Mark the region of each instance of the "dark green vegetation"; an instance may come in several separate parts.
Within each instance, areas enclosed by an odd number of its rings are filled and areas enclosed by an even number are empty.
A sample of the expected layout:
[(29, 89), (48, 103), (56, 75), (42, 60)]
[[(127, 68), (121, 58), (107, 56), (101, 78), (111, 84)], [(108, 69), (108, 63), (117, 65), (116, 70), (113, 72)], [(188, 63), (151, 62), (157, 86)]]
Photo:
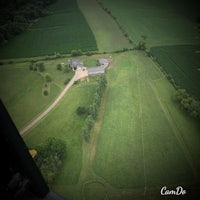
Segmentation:
[(54, 54), (55, 52), (64, 53), (71, 53), (72, 50), (80, 49), (83, 51), (91, 51), (97, 49), (95, 39), (85, 19), (81, 13), (77, 5), (76, 1), (72, 0), (57, 0), (56, 2), (47, 8), (50, 14), (37, 20), (25, 33), (21, 34), (14, 38), (10, 40), (8, 44), (0, 48), (1, 53), (0, 58), (8, 58), (29, 57), (34, 56)]
[[(57, 64), (60, 63), (67, 62), (66, 59), (59, 59), (57, 60), (48, 61), (40, 62), (36, 62), (34, 65), (30, 62), (6, 64), (0, 66), (0, 95), (2, 100), (8, 109), (9, 112), (16, 125), (19, 130), (22, 128), (48, 106), (58, 95), (64, 87), (64, 82), (69, 79), (73, 76), (73, 72), (71, 71), (68, 73), (64, 72), (64, 68), (61, 72), (56, 69)], [(32, 70), (30, 70), (30, 66), (33, 66)], [(42, 68), (42, 72), (38, 71)]]
[(53, 3), (56, 1), (54, 0), (34, 0), (36, 1), (28, 0), (21, 0), (17, 1), (13, 0), (2, 0), (0, 3), (0, 45), (2, 45), (6, 43), (13, 37), (25, 31), (31, 24), (35, 19), (46, 16), (49, 13), (45, 9), (48, 5)]
[[(190, 44), (195, 44), (200, 42), (199, 37), (198, 28), (198, 24), (194, 24), (199, 14), (199, 3), (196, 1), (189, 1), (191, 2), (183, 1), (162, 1), (154, 0), (150, 1), (142, 0), (133, 0), (135, 1), (127, 0), (128, 1), (120, 0), (117, 1), (113, 0), (100, 0), (105, 8), (111, 12), (112, 16), (116, 17), (116, 19), (123, 28), (124, 30), (133, 41), (134, 44), (138, 44), (142, 35), (147, 36), (147, 46), (150, 47), (158, 45), (167, 45)], [(193, 17), (191, 20), (191, 15)]]
[(198, 45), (180, 45), (178, 46), (169, 46), (157, 47), (151, 48), (151, 53), (156, 60), (162, 67), (166, 73), (174, 79), (176, 85), (182, 88), (186, 89), (186, 90), (190, 95), (194, 96), (199, 99), (200, 99), (200, 81), (199, 77), (200, 73), (200, 56), (199, 52), (200, 50), (200, 46)]
[(191, 117), (192, 115), (192, 117), (200, 119), (200, 101), (198, 101), (191, 97), (186, 91), (187, 90), (182, 89), (178, 89), (175, 95), (174, 100), (178, 102), (180, 104), (181, 108), (188, 112)]
[(37, 152), (37, 156), (35, 159), (36, 163), (44, 177), (46, 181), (49, 185), (51, 185), (55, 179), (63, 162), (64, 158), (66, 154), (66, 144), (62, 140), (54, 138), (47, 138), (47, 139), (42, 145), (38, 147)]
[[(106, 88), (107, 82), (105, 74), (103, 74), (98, 78), (97, 82), (97, 86), (96, 91), (94, 94), (93, 101), (89, 108), (89, 114), (86, 119), (85, 122), (85, 124), (83, 128), (83, 136), (86, 142), (88, 142), (90, 141), (90, 137), (91, 129), (93, 128), (95, 120), (97, 119), (99, 110), (101, 103), (102, 98), (104, 94)], [(80, 114), (80, 105), (77, 110), (77, 112), (78, 110)], [(87, 109), (84, 109), (85, 112), (84, 115), (87, 111)], [(81, 107), (83, 108), (85, 107)], [(83, 113), (83, 109), (82, 110)]]

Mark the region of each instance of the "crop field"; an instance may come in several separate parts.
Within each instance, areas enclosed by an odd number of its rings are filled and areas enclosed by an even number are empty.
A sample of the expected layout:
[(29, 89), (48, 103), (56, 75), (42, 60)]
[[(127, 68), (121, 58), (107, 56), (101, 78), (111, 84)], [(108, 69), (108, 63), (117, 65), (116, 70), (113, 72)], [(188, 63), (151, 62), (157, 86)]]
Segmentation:
[(9, 58), (28, 57), (45, 55), (54, 54), (55, 52), (64, 53), (70, 53), (74, 49), (80, 49), (84, 51), (90, 51), (97, 50), (96, 42), (93, 34), (84, 17), (78, 7), (76, 1), (72, 0), (59, 0), (54, 4), (49, 7), (50, 15), (41, 18), (30, 27), (25, 33), (21, 34), (13, 39), (6, 45), (0, 48), (1, 53), (0, 58)]
[(198, 45), (182, 45), (178, 46), (171, 46), (157, 47), (151, 48), (151, 52), (152, 54), (156, 59), (156, 60), (163, 68), (167, 73), (168, 74), (172, 76), (178, 86), (187, 90), (187, 92), (199, 99), (200, 99), (200, 81), (199, 77), (200, 71), (200, 58), (199, 54), (200, 46)]
[(114, 20), (104, 11), (96, 1), (92, 0), (77, 0), (78, 4), (86, 19), (95, 37), (99, 51), (103, 52), (106, 51), (110, 52), (110, 51), (122, 49), (128, 47), (130, 47), (128, 40), (124, 37), (121, 31)]
[[(132, 0), (127, 0), (126, 3), (122, 0), (114, 1), (116, 0), (101, 0), (104, 6), (111, 11), (111, 12), (117, 19), (134, 42), (136, 44), (141, 40), (141, 36), (144, 35), (147, 37), (147, 47), (157, 46), (185, 44), (193, 44), (200, 43), (199, 34), (197, 29), (197, 25), (189, 19), (187, 15), (183, 11), (188, 10), (188, 5), (180, 2), (181, 6), (175, 1), (162, 1), (156, 0), (150, 1), (142, 0), (138, 0), (130, 1)], [(191, 16), (195, 13), (190, 13)]]
[[(41, 73), (29, 70), (30, 62), (21, 63), (17, 63), (1, 65), (0, 70), (0, 94), (1, 98), (8, 110), (17, 127), (19, 130), (25, 126), (31, 120), (46, 108), (58, 95), (64, 87), (64, 82), (69, 78), (73, 77), (73, 72), (65, 73), (62, 71), (58, 71), (56, 68), (57, 64), (61, 62), (66, 62), (64, 59), (58, 59), (60, 60), (46, 61), (44, 63), (46, 69), (45, 72)], [(50, 83), (48, 87), (49, 95), (45, 96), (43, 95), (44, 85), (44, 77), (46, 73), (50, 74), (53, 79), (52, 83)]]

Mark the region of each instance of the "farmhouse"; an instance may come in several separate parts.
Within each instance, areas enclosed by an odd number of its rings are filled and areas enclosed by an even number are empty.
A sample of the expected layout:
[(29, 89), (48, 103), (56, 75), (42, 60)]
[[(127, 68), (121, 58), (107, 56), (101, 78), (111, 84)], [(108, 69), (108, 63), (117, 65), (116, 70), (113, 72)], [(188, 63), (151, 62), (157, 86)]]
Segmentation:
[(77, 59), (71, 59), (67, 62), (69, 62), (69, 67), (70, 65), (71, 69), (77, 70), (76, 69), (80, 70), (78, 69), (82, 69), (83, 65), (83, 62), (81, 60)]
[(108, 66), (109, 62), (107, 59), (103, 58), (99, 59), (99, 62), (100, 66), (88, 67), (86, 68), (81, 60), (77, 59), (72, 59), (68, 60), (69, 65), (71, 69), (79, 71), (79, 70), (86, 71), (86, 73), (89, 75), (87, 76), (92, 75), (93, 75), (105, 73), (105, 68)]

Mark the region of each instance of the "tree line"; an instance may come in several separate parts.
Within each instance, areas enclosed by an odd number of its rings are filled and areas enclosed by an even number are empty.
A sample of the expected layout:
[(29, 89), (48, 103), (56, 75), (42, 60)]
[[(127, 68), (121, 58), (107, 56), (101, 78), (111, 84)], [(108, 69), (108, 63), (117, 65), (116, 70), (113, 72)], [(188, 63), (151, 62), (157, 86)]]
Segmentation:
[(79, 106), (76, 111), (78, 115), (87, 115), (87, 117), (85, 121), (85, 123), (82, 130), (83, 137), (86, 142), (89, 142), (90, 138), (90, 133), (92, 128), (93, 128), (95, 120), (97, 119), (99, 109), (103, 95), (107, 85), (107, 81), (106, 76), (107, 75), (103, 74), (98, 78), (98, 82), (95, 94), (94, 95), (92, 104), (88, 107), (83, 106)]
[(200, 119), (200, 101), (199, 101), (192, 97), (187, 93), (185, 89), (178, 89), (176, 92), (175, 97), (176, 98), (174, 98), (176, 102), (178, 102), (182, 109), (186, 111), (191, 117), (195, 118)]
[(31, 24), (35, 19), (45, 16), (49, 14), (45, 8), (49, 5), (55, 2), (57, 0), (1, 0), (0, 3), (0, 45), (6, 44), (8, 40), (21, 33), (25, 31)]

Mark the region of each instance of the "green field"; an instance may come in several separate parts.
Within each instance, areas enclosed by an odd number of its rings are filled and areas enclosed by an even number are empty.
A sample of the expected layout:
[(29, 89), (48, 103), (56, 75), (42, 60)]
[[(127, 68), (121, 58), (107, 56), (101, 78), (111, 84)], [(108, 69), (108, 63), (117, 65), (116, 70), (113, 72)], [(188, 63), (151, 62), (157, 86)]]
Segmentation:
[(188, 5), (181, 2), (177, 4), (177, 1), (162, 1), (154, 0), (150, 1), (142, 0), (133, 0), (135, 1), (127, 0), (128, 1), (120, 0), (117, 1), (113, 0), (101, 0), (104, 6), (109, 9), (123, 27), (128, 34), (133, 40), (136, 43), (141, 40), (141, 36), (143, 35), (147, 36), (147, 47), (157, 46), (186, 44), (193, 44), (200, 43), (198, 30), (197, 29), (197, 24), (196, 24), (188, 18), (187, 14), (193, 15), (188, 8), (192, 7), (192, 3)]
[[(29, 148), (37, 149), (48, 137), (56, 137), (66, 142), (66, 157), (53, 184), (49, 188), (68, 199), (81, 200), (120, 200), (163, 199), (159, 191), (164, 186), (174, 189), (180, 184), (187, 192), (186, 199), (195, 199), (189, 196), (193, 188), (199, 189), (200, 181), (200, 123), (186, 114), (173, 100), (176, 90), (162, 72), (160, 66), (173, 77), (177, 85), (196, 97), (200, 99), (200, 83), (199, 79), (200, 67), (200, 43), (198, 30), (194, 20), (198, 12), (191, 13), (186, 3), (179, 0), (180, 6), (171, 0), (136, 0), (132, 1), (114, 0), (99, 0), (116, 18), (131, 39), (137, 44), (143, 35), (147, 36), (146, 42), (149, 52), (134, 50), (121, 53), (110, 53), (130, 45), (115, 21), (101, 7), (96, 0), (59, 0), (47, 8), (51, 14), (36, 21), (27, 32), (11, 40), (1, 51), (0, 58), (10, 58), (39, 56), (56, 53), (68, 53), (73, 49), (81, 49), (85, 51), (98, 50), (103, 54), (98, 53), (90, 56), (83, 55), (75, 58), (82, 60), (87, 67), (96, 66), (99, 58), (108, 58), (111, 62), (106, 71), (108, 84), (99, 109), (99, 114), (92, 129), (89, 143), (85, 142), (82, 135), (82, 130), (86, 116), (80, 116), (76, 114), (77, 106), (89, 106), (93, 101), (93, 96), (96, 90), (97, 76), (93, 76), (79, 81), (69, 89), (60, 102), (37, 124), (23, 135), (23, 139)], [(48, 60), (46, 55), (43, 60), (46, 70), (41, 73), (29, 70), (32, 58), (27, 59), (22, 62), (13, 59), (13, 63), (4, 60), (0, 67), (0, 95), (14, 122), (19, 130), (47, 108), (65, 87), (64, 82), (73, 76), (74, 72), (64, 73), (64, 66), (68, 64), (70, 57)], [(47, 73), (51, 75), (53, 81), (45, 87), (44, 80)], [(62, 71), (57, 70), (57, 65), (62, 63)], [(49, 91), (48, 97), (43, 94), (45, 88)]]
[[(59, 173), (51, 189), (59, 194), (71, 199), (103, 199), (107, 198), (112, 200), (119, 199), (141, 199), (145, 196), (154, 199), (159, 199), (160, 189), (163, 185), (173, 187), (180, 184), (186, 187), (191, 184), (198, 182), (200, 166), (199, 124), (182, 112), (173, 101), (172, 97), (175, 91), (173, 87), (159, 70), (157, 66), (143, 51), (131, 51), (126, 53), (112, 54), (112, 62), (107, 70), (108, 87), (102, 103), (99, 116), (92, 132), (91, 143), (83, 143), (82, 132), (85, 116), (80, 117), (75, 113), (78, 106), (87, 106), (91, 104), (96, 85), (96, 78), (92, 77), (73, 86), (55, 108), (33, 128), (26, 133), (23, 138), (29, 148), (37, 148), (49, 137), (58, 137), (67, 143), (67, 156)], [(8, 64), (1, 67), (2, 77), (1, 90), (8, 109), (17, 108), (18, 115), (25, 113), (29, 117), (35, 106), (41, 102), (42, 97), (41, 92), (42, 88), (38, 89), (35, 84), (40, 85), (39, 80), (43, 81), (40, 74), (27, 69), (28, 62), (19, 64)], [(66, 78), (62, 71), (56, 71), (56, 64), (68, 61), (61, 59), (57, 60), (45, 61), (46, 71), (54, 77), (53, 85), (60, 90), (64, 87), (63, 82)], [(22, 94), (19, 88), (28, 92), (27, 81), (34, 79), (31, 83), (31, 87), (40, 91), (40, 97), (33, 97), (33, 92)], [(108, 55), (94, 55), (89, 57), (83, 56), (78, 58), (89, 64), (101, 57), (108, 57)], [(19, 107), (22, 100), (25, 106), (29, 101), (33, 104), (29, 107)], [(14, 116), (18, 122), (18, 126), (23, 120)], [(44, 109), (40, 108), (40, 112)]]
[(103, 52), (105, 51), (109, 52), (110, 51), (122, 49), (126, 47), (130, 47), (128, 40), (123, 36), (122, 32), (119, 28), (115, 21), (105, 12), (95, 0), (77, 0), (78, 4), (86, 19), (96, 39), (97, 44), (99, 51)]
[(172, 76), (178, 86), (187, 90), (188, 93), (194, 96), (199, 99), (200, 99), (200, 81), (199, 77), (200, 71), (200, 58), (199, 53), (197, 53), (200, 49), (199, 45), (182, 45), (178, 46), (169, 46), (157, 47), (151, 48), (151, 52), (152, 54), (156, 59), (156, 60), (163, 68), (167, 73), (168, 74)]
[[(94, 171), (108, 183), (117, 188), (129, 189), (146, 188), (147, 193), (154, 187), (160, 187), (165, 184), (170, 185), (189, 182), (193, 180), (193, 171), (191, 167), (190, 159), (187, 154), (193, 155), (192, 162), (196, 163), (195, 168), (199, 170), (200, 162), (196, 160), (199, 155), (200, 150), (197, 144), (200, 138), (198, 134), (199, 126), (191, 121), (187, 122), (171, 99), (174, 89), (156, 68), (149, 58), (140, 53), (128, 53), (114, 57), (115, 67), (108, 72), (109, 82), (109, 92), (106, 105), (106, 110), (103, 119), (99, 140), (97, 144), (97, 151), (94, 163)], [(168, 115), (168, 112), (177, 113), (173, 117)], [(188, 142), (188, 134), (191, 134), (192, 139)], [(186, 136), (185, 140), (179, 139)], [(190, 129), (192, 123), (194, 127)], [(188, 149), (184, 149), (186, 145)]]
[(1, 53), (0, 56), (1, 59), (10, 58), (28, 57), (45, 55), (54, 54), (55, 52), (64, 53), (70, 53), (74, 49), (80, 49), (84, 51), (88, 51), (97, 50), (96, 42), (93, 34), (84, 17), (80, 11), (75, 0), (59, 0), (48, 8), (51, 14), (40, 19), (36, 22), (24, 33), (17, 36), (8, 42), (8, 44), (0, 48)]
[(82, 167), (82, 140), (83, 142), (82, 133), (82, 128), (84, 123), (85, 117), (81, 117), (76, 114), (76, 110), (78, 106), (89, 106), (92, 101), (92, 95), (95, 90), (96, 81), (91, 81), (88, 83), (84, 81), (77, 85), (72, 87), (65, 96), (62, 100), (50, 114), (38, 124), (38, 126), (33, 129), (28, 133), (23, 136), (24, 139), (28, 147), (33, 147), (37, 149), (38, 144), (39, 145), (49, 137), (56, 137), (61, 139), (66, 142), (67, 148), (67, 158), (64, 162), (62, 169), (59, 174), (57, 178), (53, 187), (53, 190), (60, 194), (69, 197), (71, 200), (74, 194), (75, 195), (77, 188), (77, 184), (79, 179), (80, 171)]
[[(57, 64), (63, 62), (67, 63), (66, 59), (57, 59), (59, 60), (45, 61), (44, 63), (46, 70), (42, 73), (31, 71), (29, 69), (30, 62), (21, 63), (5, 64), (0, 67), (0, 95), (3, 102), (7, 108), (18, 129), (21, 129), (34, 118), (46, 108), (58, 95), (64, 87), (64, 81), (73, 76), (73, 72), (65, 73), (56, 69)], [(46, 73), (50, 74), (53, 79), (52, 83), (50, 83), (46, 89), (49, 91), (49, 96), (43, 96), (44, 86), (44, 77)]]

